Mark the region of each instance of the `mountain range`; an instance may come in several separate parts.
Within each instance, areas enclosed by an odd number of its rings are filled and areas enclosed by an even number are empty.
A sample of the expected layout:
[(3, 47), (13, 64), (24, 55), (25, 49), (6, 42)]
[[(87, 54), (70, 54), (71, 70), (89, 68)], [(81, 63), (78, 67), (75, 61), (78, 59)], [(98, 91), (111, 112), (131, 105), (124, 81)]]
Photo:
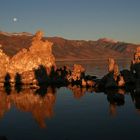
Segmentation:
[[(127, 59), (132, 58), (135, 50), (138, 46), (140, 46), (139, 44), (127, 43), (123, 42), (115, 41), (111, 39), (105, 38), (100, 39), (96, 41), (91, 41), (93, 40), (88, 41), (84, 40), (70, 40), (59, 37), (44, 37), (43, 40), (48, 40), (52, 42), (53, 42), (53, 53), (57, 61), (70, 60), (83, 60), (102, 59), (106, 59), (110, 57), (111, 57), (119, 59)], [(31, 42), (34, 35), (30, 33), (25, 32), (19, 33), (12, 33), (4, 32), (0, 31), (0, 47), (7, 55), (11, 57), (13, 56), (22, 49), (24, 48), (28, 48), (27, 49), (31, 46)]]

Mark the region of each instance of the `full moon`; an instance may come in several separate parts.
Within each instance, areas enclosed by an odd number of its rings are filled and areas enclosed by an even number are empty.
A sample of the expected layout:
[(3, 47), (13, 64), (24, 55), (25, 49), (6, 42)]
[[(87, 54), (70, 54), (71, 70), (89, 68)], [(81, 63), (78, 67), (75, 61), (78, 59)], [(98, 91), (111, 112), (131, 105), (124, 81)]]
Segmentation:
[(13, 22), (17, 22), (18, 19), (15, 17), (13, 18)]

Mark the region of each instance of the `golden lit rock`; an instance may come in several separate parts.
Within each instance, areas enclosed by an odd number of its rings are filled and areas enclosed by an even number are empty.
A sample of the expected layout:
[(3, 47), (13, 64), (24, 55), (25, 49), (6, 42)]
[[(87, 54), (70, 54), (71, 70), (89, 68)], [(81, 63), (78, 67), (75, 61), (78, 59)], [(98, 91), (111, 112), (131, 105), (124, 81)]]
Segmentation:
[[(10, 58), (4, 53), (2, 49), (0, 49), (0, 77), (6, 74), (8, 69), (9, 63)], [(1, 79), (0, 78), (0, 80), (1, 80)]]
[(51, 69), (52, 66), (55, 66), (55, 58), (53, 54), (52, 53), (52, 45), (54, 44), (48, 41), (44, 41), (40, 40), (42, 39), (43, 32), (39, 31), (35, 34), (35, 35), (32, 41), (32, 44), (29, 50), (24, 49), (22, 50), (11, 59), (10, 63), (10, 67), (9, 71), (10, 73), (14, 73), (16, 72), (20, 73), (33, 70), (34, 69), (36, 69), (40, 66), (38, 65), (42, 65), (46, 67)]
[(0, 80), (2, 83), (7, 72), (8, 73), (9, 73), (11, 77), (11, 79), (10, 81), (14, 82), (14, 75), (15, 77), (16, 73), (19, 73), (23, 79), (23, 82), (31, 83), (32, 82), (35, 80), (34, 71), (34, 70), (39, 68), (40, 65), (44, 66), (46, 68), (47, 72), (50, 71), (53, 66), (56, 67), (54, 54), (53, 56), (52, 51), (52, 49), (53, 43), (46, 40), (47, 41), (42, 41), (43, 33), (44, 32), (38, 31), (35, 35), (32, 40), (31, 46), (30, 46), (29, 50), (25, 49), (23, 49), (11, 58), (11, 60), (0, 48), (0, 67), (1, 65), (0, 74)]
[(138, 63), (140, 63), (140, 47), (137, 47), (136, 51), (134, 55), (134, 58), (132, 62), (133, 64)]
[(109, 59), (108, 63), (109, 61), (108, 66), (108, 70), (109, 72), (113, 72), (115, 81), (116, 81), (118, 76), (119, 76), (119, 69), (118, 65), (113, 58), (109, 58)]
[(79, 80), (80, 80), (81, 76), (81, 74), (85, 72), (85, 68), (83, 66), (76, 64), (74, 64), (72, 73), (71, 77), (74, 81)]
[(115, 60), (113, 58), (109, 58), (108, 61), (108, 70), (109, 72), (113, 72), (114, 70)]

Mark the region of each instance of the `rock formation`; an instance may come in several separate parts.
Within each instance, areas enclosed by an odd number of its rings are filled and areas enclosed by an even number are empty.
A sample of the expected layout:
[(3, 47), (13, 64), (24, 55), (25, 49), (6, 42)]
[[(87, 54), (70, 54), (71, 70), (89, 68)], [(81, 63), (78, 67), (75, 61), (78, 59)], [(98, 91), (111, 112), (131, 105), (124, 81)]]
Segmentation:
[(136, 78), (140, 79), (140, 48), (139, 46), (136, 50), (136, 52), (134, 54), (134, 58), (131, 63), (131, 68), (130, 66), (131, 71), (136, 77)]
[(75, 80), (74, 81), (82, 79), (81, 78), (83, 73), (84, 75), (85, 71), (85, 67), (84, 69), (81, 65), (75, 64), (74, 64), (71, 76), (67, 79), (71, 80)]
[(140, 63), (140, 47), (137, 47), (136, 52), (134, 54), (134, 59), (132, 61), (133, 64)]
[(43, 33), (44, 32), (38, 31), (33, 38), (32, 41), (30, 48), (27, 50), (28, 49), (23, 49), (10, 59), (9, 58), (6, 54), (5, 55), (1, 49), (0, 50), (0, 67), (1, 65), (0, 73), (1, 73), (0, 77), (3, 77), (3, 78), (0, 78), (0, 80), (4, 81), (4, 76), (7, 74), (5, 73), (9, 73), (11, 77), (10, 81), (13, 82), (14, 82), (14, 77), (17, 73), (21, 75), (21, 78), (23, 74), (23, 76), (24, 82), (31, 83), (35, 78), (34, 73), (35, 69), (38, 69), (41, 65), (45, 67), (47, 72), (49, 73), (51, 70), (51, 68), (56, 66), (55, 63), (55, 58), (53, 54), (52, 53), (52, 47), (53, 43), (50, 42), (46, 40), (47, 41), (43, 41), (42, 39)]
[(109, 58), (108, 70), (109, 72), (113, 72), (115, 81), (116, 81), (118, 76), (119, 76), (119, 69), (118, 65), (113, 58)]
[(37, 69), (40, 65), (46, 66), (44, 67), (51, 69), (52, 66), (55, 66), (55, 59), (52, 53), (52, 43), (48, 41), (44, 41), (40, 40), (42, 39), (43, 32), (39, 31), (35, 34), (35, 37), (33, 38), (31, 47), (28, 49), (30, 50), (24, 49), (18, 53), (12, 58), (10, 62), (10, 66), (9, 73), (13, 73), (17, 72), (20, 73), (33, 70), (33, 69)]
[(9, 58), (1, 49), (0, 47), (0, 76), (5, 75), (7, 70), (8, 70), (9, 62)]

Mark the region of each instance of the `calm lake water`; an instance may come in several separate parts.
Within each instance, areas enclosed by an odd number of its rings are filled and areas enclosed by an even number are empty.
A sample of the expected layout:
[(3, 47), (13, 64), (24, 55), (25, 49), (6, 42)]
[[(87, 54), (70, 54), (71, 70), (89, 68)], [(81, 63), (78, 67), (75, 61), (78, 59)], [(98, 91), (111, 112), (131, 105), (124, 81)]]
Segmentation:
[[(92, 89), (88, 89), (80, 88), (75, 86), (73, 87), (69, 86), (69, 87), (54, 88), (52, 87), (44, 88), (41, 90), (36, 91), (31, 89), (26, 88), (18, 93), (16, 90), (12, 90), (8, 96), (4, 89), (0, 89), (0, 140), (95, 140), (101, 140), (105, 139), (112, 140), (135, 140), (139, 139), (140, 123), (140, 95), (133, 95), (133, 93), (122, 90), (119, 91), (119, 95), (113, 91), (107, 91), (107, 93), (97, 93)], [(83, 62), (75, 62), (85, 66), (88, 74), (96, 75), (102, 77), (107, 71), (107, 62), (91, 61), (85, 61)], [(120, 61), (119, 63), (120, 69), (125, 68), (129, 68), (129, 61)], [(64, 65), (67, 62), (57, 62), (58, 66)], [(73, 65), (73, 61), (66, 64), (68, 65)]]

